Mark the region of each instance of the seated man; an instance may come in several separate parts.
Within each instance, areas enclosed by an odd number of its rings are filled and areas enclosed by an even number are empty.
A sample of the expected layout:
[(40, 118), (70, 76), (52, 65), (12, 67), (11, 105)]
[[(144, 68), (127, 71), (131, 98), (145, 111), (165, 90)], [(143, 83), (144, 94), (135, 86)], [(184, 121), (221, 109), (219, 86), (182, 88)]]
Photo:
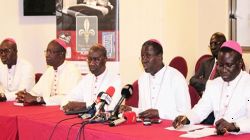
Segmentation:
[(15, 93), (16, 93), (20, 90), (24, 90), (30, 91), (33, 86), (34, 86), (35, 82), (34, 73), (34, 69), (32, 65), (30, 63), (23, 59), (18, 57), (17, 54), (17, 46), (15, 40), (11, 38), (7, 38), (2, 41), (2, 42), (0, 46), (0, 57), (2, 62), (0, 65), (0, 101), (10, 101), (15, 100), (16, 96)]
[(248, 133), (250, 132), (250, 128), (249, 124), (250, 120), (250, 83), (250, 75), (241, 69), (243, 63), (242, 56), (242, 50), (240, 46), (237, 42), (233, 41), (226, 41), (221, 47), (218, 56), (218, 70), (220, 75), (221, 76), (213, 80), (208, 80), (205, 91), (203, 96), (195, 107), (184, 116), (179, 116), (174, 120), (173, 125), (176, 128), (180, 127), (184, 124), (192, 123), (193, 124), (199, 123), (203, 120), (213, 111), (215, 116), (215, 122), (217, 133), (218, 135), (222, 135), (227, 132), (237, 132)]
[(190, 85), (194, 87), (200, 94), (201, 97), (203, 91), (205, 90), (205, 86), (208, 79), (213, 79), (219, 76), (218, 72), (216, 69), (216, 63), (218, 55), (219, 50), (221, 45), (226, 41), (225, 35), (219, 32), (215, 32), (210, 39), (210, 43), (209, 47), (212, 54), (212, 57), (206, 60), (201, 63), (200, 67), (193, 77), (191, 77), (190, 81)]
[(138, 81), (139, 87), (139, 99), (138, 108), (132, 108), (128, 106), (121, 106), (119, 112), (132, 110), (139, 114), (139, 117), (146, 118), (160, 118), (173, 120), (177, 116), (184, 113), (190, 109), (191, 109), (190, 97), (188, 91), (188, 87), (184, 77), (179, 71), (169, 66), (164, 66), (163, 61), (163, 50), (161, 44), (156, 40), (152, 39), (147, 41), (142, 45), (141, 54), (141, 61), (145, 71), (141, 76)]
[(85, 75), (76, 87), (67, 95), (62, 103), (62, 107), (65, 112), (69, 111), (86, 109), (86, 106), (90, 106), (96, 98), (98, 94), (99, 93), (103, 91), (104, 92), (112, 85), (115, 89), (115, 94), (113, 95), (111, 104), (105, 109), (108, 110), (113, 110), (114, 108), (121, 96), (120, 91), (120, 76), (117, 74), (113, 73), (109, 70), (106, 68), (107, 54), (106, 50), (102, 45), (98, 44), (91, 47), (88, 55), (87, 60), (90, 72), (92, 72), (86, 75)]
[(25, 91), (19, 91), (17, 94), (17, 100), (21, 102), (28, 103), (32, 103), (41, 104), (45, 103), (47, 105), (60, 105), (62, 98), (78, 83), (81, 78), (81, 75), (79, 71), (75, 66), (75, 65), (66, 61), (65, 62), (66, 47), (66, 43), (59, 39), (56, 39), (51, 41), (48, 45), (46, 52), (45, 50), (46, 57), (46, 61), (49, 66), (42, 76), (38, 82), (32, 89), (30, 93), (29, 93)]
[[(218, 54), (220, 47), (226, 40), (226, 38), (224, 34), (219, 32), (216, 32), (211, 36), (210, 41), (209, 47), (212, 54), (212, 57), (202, 62), (198, 70), (193, 77), (191, 77), (190, 81), (190, 85), (194, 87), (198, 92), (200, 97), (201, 97), (203, 92), (205, 89), (206, 83), (209, 78), (211, 80), (219, 76), (216, 63), (217, 61)], [(213, 124), (215, 119), (214, 116), (213, 112), (201, 123), (204, 124)]]

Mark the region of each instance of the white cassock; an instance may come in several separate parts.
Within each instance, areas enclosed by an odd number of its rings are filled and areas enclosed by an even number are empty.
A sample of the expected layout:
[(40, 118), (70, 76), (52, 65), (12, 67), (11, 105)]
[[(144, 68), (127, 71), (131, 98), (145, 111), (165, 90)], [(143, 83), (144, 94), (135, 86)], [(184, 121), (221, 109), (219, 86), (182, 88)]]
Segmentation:
[(177, 70), (169, 66), (165, 66), (160, 70), (153, 76), (151, 74), (144, 72), (141, 76), (138, 81), (139, 87), (139, 99), (138, 108), (133, 108), (133, 109), (137, 114), (144, 111), (148, 109), (157, 109), (159, 113), (159, 117), (165, 119), (173, 120), (178, 115), (186, 113), (187, 111), (191, 109), (191, 105), (190, 98), (186, 81), (183, 75)]
[(8, 101), (12, 101), (15, 100), (16, 96), (15, 93), (16, 93), (21, 90), (23, 90), (30, 91), (33, 86), (34, 86), (35, 82), (35, 78), (34, 69), (32, 65), (27, 61), (23, 59), (19, 58), (18, 57), (16, 65), (12, 65), (12, 66), (9, 70), (7, 66), (1, 63), (0, 64), (0, 92), (4, 93)]
[(70, 93), (70, 90), (77, 85), (81, 78), (81, 74), (77, 67), (73, 64), (66, 61), (63, 61), (65, 62), (56, 69), (58, 70), (54, 70), (52, 66), (49, 66), (46, 71), (45, 71), (36, 85), (32, 88), (31, 93), (32, 95), (37, 96), (42, 96), (47, 106), (48, 105), (60, 105), (61, 101), (63, 97)]
[(224, 80), (220, 77), (213, 80), (208, 80), (205, 91), (202, 97), (198, 103), (194, 107), (191, 111), (186, 114), (191, 123), (199, 123), (203, 120), (213, 111), (215, 116), (215, 122), (222, 118), (229, 122), (235, 122), (240, 128), (240, 132), (245, 133), (250, 131), (250, 79), (250, 75), (244, 71), (241, 71), (239, 75), (232, 81), (228, 82), (222, 81)]
[(75, 101), (82, 102), (86, 102), (86, 105), (89, 106), (96, 100), (97, 96), (100, 92), (106, 92), (106, 91), (109, 87), (113, 87), (115, 88), (115, 92), (112, 98), (111, 104), (105, 107), (105, 110), (113, 110), (115, 106), (118, 102), (121, 96), (120, 89), (121, 82), (120, 77), (119, 75), (111, 72), (106, 68), (106, 69), (103, 73), (96, 77), (94, 74), (90, 73), (84, 76), (77, 86), (65, 97), (61, 105), (62, 106), (66, 105), (69, 101)]

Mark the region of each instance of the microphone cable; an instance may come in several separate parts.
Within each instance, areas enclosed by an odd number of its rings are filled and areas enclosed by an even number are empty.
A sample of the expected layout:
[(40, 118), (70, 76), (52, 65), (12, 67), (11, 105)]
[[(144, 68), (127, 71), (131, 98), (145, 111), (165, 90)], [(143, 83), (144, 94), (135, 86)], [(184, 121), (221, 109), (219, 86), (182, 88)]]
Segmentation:
[(83, 132), (83, 137), (85, 138), (84, 130), (83, 130), (86, 125), (89, 124), (99, 123), (104, 124), (109, 121), (108, 120), (107, 118), (103, 118), (103, 116), (99, 119), (101, 120), (95, 120), (96, 118), (94, 117), (101, 117), (97, 115), (98, 116), (95, 116), (91, 119), (87, 120), (83, 122), (82, 121), (82, 126), (80, 127), (78, 132), (77, 135), (76, 140), (81, 140), (81, 135)]
[[(80, 127), (76, 137), (76, 140), (81, 140), (81, 135), (83, 130), (84, 131), (83, 128), (88, 124), (90, 124), (89, 120), (83, 122), (82, 123), (81, 127)], [(84, 134), (84, 132), (83, 133), (83, 137), (85, 137)]]
[(68, 130), (67, 139), (66, 140), (70, 139), (69, 138), (69, 135), (71, 130), (73, 126), (84, 123), (85, 122), (82, 122), (78, 123), (72, 124)]
[(68, 118), (61, 120), (58, 122), (56, 124), (53, 129), (51, 134), (50, 135), (49, 140), (51, 140), (53, 135), (55, 131), (55, 130), (60, 123), (64, 121), (74, 119), (79, 117), (77, 116), (73, 116), (75, 117)]

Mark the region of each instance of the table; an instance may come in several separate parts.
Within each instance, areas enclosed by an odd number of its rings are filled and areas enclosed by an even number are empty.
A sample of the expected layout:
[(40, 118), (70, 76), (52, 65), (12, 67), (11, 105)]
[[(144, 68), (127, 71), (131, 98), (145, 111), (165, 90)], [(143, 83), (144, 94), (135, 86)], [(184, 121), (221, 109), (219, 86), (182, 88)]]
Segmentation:
[[(20, 140), (48, 140), (51, 133), (57, 122), (64, 119), (75, 117), (74, 115), (66, 116), (59, 108), (59, 106), (53, 106), (48, 107), (42, 106), (34, 106), (18, 107), (13, 105), (13, 102), (8, 102), (4, 103), (0, 103), (1, 108), (0, 111), (0, 140), (7, 140), (5, 139), (15, 140), (19, 139)], [(97, 140), (148, 140), (185, 140), (188, 138), (181, 138), (178, 136), (184, 133), (182, 132), (171, 131), (163, 129), (171, 125), (171, 121), (165, 120), (160, 124), (154, 124), (150, 126), (145, 126), (141, 123), (133, 124), (122, 124), (118, 126), (114, 127), (109, 127), (108, 125), (100, 124), (90, 124), (86, 125), (82, 134), (81, 140)], [(81, 118), (76, 118), (69, 120), (67, 120), (59, 124), (54, 133), (51, 140), (66, 140), (68, 131), (71, 125), (77, 123), (82, 122)], [(234, 135), (228, 134), (224, 136), (213, 136), (202, 138), (200, 139), (204, 140), (244, 140), (250, 138), (250, 134)], [(81, 125), (76, 125), (78, 126), (74, 126), (70, 132), (69, 139), (75, 140), (79, 129)]]
[(13, 105), (13, 102), (0, 102), (0, 132), (1, 132), (0, 136), (0, 140), (4, 140), (8, 139), (9, 140), (13, 140), (18, 139), (18, 116), (28, 116), (32, 114), (33, 115), (43, 115), (48, 113), (53, 112), (59, 108), (58, 106), (51, 107), (39, 106), (30, 106), (22, 107)]

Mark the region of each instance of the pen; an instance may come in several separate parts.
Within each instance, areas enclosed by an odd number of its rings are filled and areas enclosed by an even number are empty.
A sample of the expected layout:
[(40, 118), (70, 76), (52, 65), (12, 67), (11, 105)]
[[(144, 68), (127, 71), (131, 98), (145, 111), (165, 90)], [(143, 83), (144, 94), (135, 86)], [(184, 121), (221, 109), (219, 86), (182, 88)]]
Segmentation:
[(228, 133), (228, 130), (225, 128), (223, 128), (223, 129), (225, 133), (224, 134)]
[(201, 130), (205, 128), (198, 128), (196, 129), (190, 130), (187, 132), (193, 132), (197, 130)]

